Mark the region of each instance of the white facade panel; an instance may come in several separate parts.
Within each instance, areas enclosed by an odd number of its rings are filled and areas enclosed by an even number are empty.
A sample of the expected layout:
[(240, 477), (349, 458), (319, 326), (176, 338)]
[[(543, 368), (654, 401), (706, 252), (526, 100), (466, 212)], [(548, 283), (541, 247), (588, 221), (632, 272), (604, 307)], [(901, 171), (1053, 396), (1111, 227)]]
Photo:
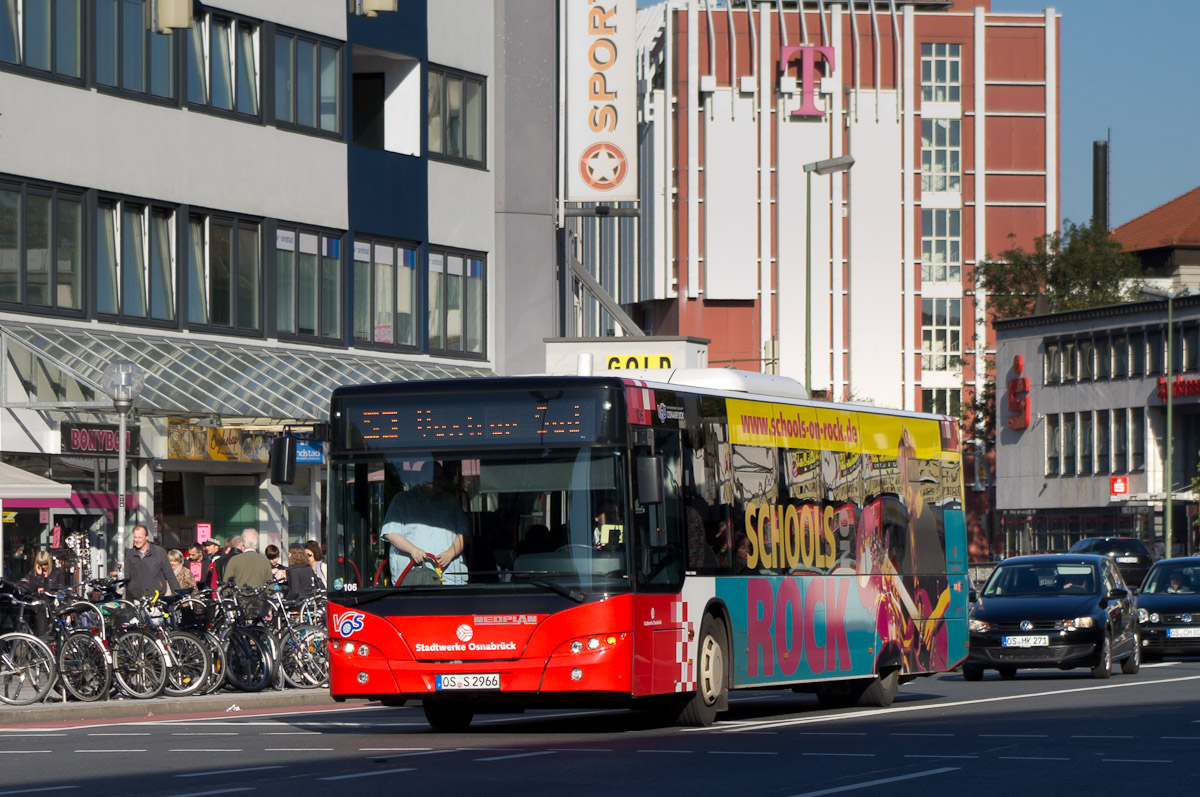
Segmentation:
[(902, 250), (901, 163), (902, 130), (896, 119), (897, 92), (881, 90), (878, 97), (880, 113), (876, 121), (873, 112), (861, 114), (861, 122), (850, 121), (850, 148), (856, 162), (848, 174), (853, 211), (850, 219), (849, 308), (849, 386), (853, 400), (873, 400), (877, 406), (901, 408), (903, 404), (903, 363)]
[[(0, 172), (146, 198), (338, 228), (347, 227), (347, 149), (345, 143), (115, 97), (0, 72), (0, 94), (6, 101), (0, 121)], [(254, 185), (265, 190), (247, 190)]]
[(486, 252), (493, 252), (495, 239), (494, 180), (491, 172), (456, 165), (430, 161), (428, 165), (429, 193), (428, 201), (429, 223), (429, 241), (431, 245), (456, 247)]
[(296, 0), (216, 0), (216, 2), (206, 2), (204, 7), (210, 10), (223, 9), (254, 18), (277, 23), (292, 28), (342, 40), (346, 40), (347, 13), (348, 5), (344, 2), (300, 2)]
[[(776, 114), (784, 119), (778, 126), (777, 197), (776, 207), (778, 236), (777, 265), (780, 374), (803, 381), (805, 372), (806, 286), (806, 178), (802, 165), (829, 157), (829, 126), (820, 119), (792, 119), (789, 115)], [(831, 383), (830, 351), (831, 347), (830, 191), (831, 177), (814, 176), (812, 180), (812, 232), (812, 386), (819, 389)]]
[(494, 53), (495, 3), (476, 0), (437, 0), (427, 3), (427, 37), (428, 59), (431, 64), (450, 67), (482, 75), (490, 75), (494, 68)]
[(709, 98), (708, 112), (705, 117), (704, 219), (705, 242), (704, 251), (704, 291), (706, 299), (753, 300), (758, 294), (756, 229), (757, 221), (757, 125), (755, 121), (752, 96), (735, 94), (731, 89), (718, 89)]

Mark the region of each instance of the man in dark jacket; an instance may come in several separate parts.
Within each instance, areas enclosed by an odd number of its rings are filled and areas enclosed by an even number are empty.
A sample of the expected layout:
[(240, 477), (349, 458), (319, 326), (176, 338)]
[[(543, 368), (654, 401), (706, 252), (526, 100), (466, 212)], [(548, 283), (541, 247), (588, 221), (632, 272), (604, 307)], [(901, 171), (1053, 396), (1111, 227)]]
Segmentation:
[(136, 597), (157, 592), (162, 595), (168, 594), (168, 588), (174, 592), (178, 592), (180, 588), (164, 549), (150, 542), (147, 528), (139, 523), (133, 527), (133, 547), (126, 552), (125, 561), (126, 576), (129, 580), (126, 590), (126, 596)]

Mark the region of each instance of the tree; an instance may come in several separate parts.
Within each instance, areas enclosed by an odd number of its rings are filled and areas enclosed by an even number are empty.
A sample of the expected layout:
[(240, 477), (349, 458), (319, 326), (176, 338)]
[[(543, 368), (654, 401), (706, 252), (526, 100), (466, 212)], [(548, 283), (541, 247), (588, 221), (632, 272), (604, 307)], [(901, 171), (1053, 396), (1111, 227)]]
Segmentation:
[(1076, 310), (1133, 300), (1137, 287), (1134, 281), (1140, 274), (1138, 260), (1132, 255), (1121, 251), (1119, 243), (1103, 228), (1093, 223), (1082, 227), (1064, 219), (1063, 231), (1037, 237), (1031, 253), (1015, 245), (999, 254), (999, 258), (988, 257), (976, 266), (976, 281), (988, 294), (988, 309), (993, 321), (1044, 313)]

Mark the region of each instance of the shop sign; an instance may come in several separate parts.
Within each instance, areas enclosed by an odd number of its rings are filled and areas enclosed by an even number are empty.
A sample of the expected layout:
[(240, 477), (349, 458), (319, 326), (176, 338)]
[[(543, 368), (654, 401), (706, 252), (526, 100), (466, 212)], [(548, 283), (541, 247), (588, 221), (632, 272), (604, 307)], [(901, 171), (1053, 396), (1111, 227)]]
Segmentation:
[(673, 368), (671, 355), (659, 354), (651, 355), (609, 355), (604, 357), (607, 370), (642, 369), (668, 369)]
[(297, 441), (296, 452), (296, 462), (299, 464), (324, 464), (323, 442), (301, 439)]
[(1128, 478), (1120, 475), (1115, 477), (1110, 477), (1110, 496), (1128, 496)]
[(790, 113), (792, 117), (821, 117), (825, 113), (815, 104), (815, 97), (818, 80), (815, 67), (818, 54), (824, 59), (826, 75), (832, 73), (835, 66), (835, 48), (820, 46), (786, 46), (781, 48), (780, 73), (786, 73), (791, 62), (798, 60), (800, 64), (801, 106)]
[[(61, 454), (95, 454), (115, 456), (119, 454), (119, 426), (113, 425), (81, 424), (62, 421), (60, 425), (61, 443)], [(136, 452), (139, 447), (139, 430), (135, 424), (126, 428), (126, 452)]]
[[(1182, 377), (1177, 377), (1173, 380), (1172, 387), (1172, 397), (1177, 398), (1183, 396), (1193, 396), (1200, 395), (1200, 379), (1194, 378), (1186, 379)], [(1166, 378), (1160, 377), (1157, 381), (1157, 388), (1156, 392), (1159, 399), (1165, 402), (1167, 399), (1167, 382)]]
[(566, 162), (568, 201), (611, 201), (637, 200), (637, 172), (636, 53), (635, 21), (638, 10), (636, 0), (574, 0), (565, 4)]
[(1015, 355), (1012, 370), (1014, 377), (1008, 381), (1008, 390), (1007, 403), (1009, 414), (1007, 421), (1008, 427), (1015, 431), (1023, 431), (1029, 427), (1031, 418), (1031, 400), (1029, 394), (1030, 387), (1028, 378), (1022, 376), (1023, 368), (1023, 359), (1022, 355)]
[(168, 422), (168, 447), (167, 455), (169, 459), (180, 459), (249, 462), (268, 462), (270, 442), (275, 435), (269, 431), (244, 429), (237, 427), (208, 427), (170, 418)]

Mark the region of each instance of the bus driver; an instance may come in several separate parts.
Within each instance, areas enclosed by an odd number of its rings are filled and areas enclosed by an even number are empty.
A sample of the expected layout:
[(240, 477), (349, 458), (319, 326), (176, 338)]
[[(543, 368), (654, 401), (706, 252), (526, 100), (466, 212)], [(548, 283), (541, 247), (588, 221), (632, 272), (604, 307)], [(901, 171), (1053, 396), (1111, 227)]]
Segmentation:
[(453, 478), (439, 462), (425, 463), (420, 483), (396, 494), (387, 510), (381, 532), (390, 543), (389, 564), (393, 585), (466, 584), (467, 568), (462, 556), (468, 519), (461, 505)]

